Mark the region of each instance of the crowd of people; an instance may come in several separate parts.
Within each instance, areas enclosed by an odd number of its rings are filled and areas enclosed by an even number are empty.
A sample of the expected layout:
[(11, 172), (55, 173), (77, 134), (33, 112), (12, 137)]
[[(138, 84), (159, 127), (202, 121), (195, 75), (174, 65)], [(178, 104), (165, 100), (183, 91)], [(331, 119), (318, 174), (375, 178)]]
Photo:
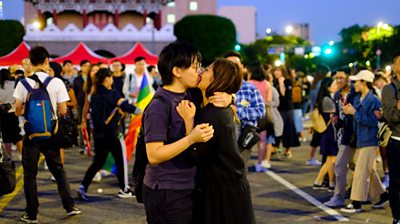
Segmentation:
[[(158, 66), (146, 66), (146, 58), (138, 57), (133, 60), (134, 66), (132, 73), (125, 72), (125, 65), (115, 60), (109, 65), (102, 63), (94, 64), (86, 60), (81, 61), (78, 69), (68, 60), (60, 64), (49, 61), (49, 54), (44, 47), (36, 47), (31, 49), (29, 58), (23, 60), (20, 67), (16, 65), (0, 70), (0, 103), (13, 105), (12, 109), (1, 115), (2, 140), (9, 152), (14, 143), (21, 157), (24, 170), (24, 191), (26, 199), (26, 208), (21, 220), (27, 223), (37, 223), (38, 203), (36, 179), (39, 154), (42, 153), (57, 185), (64, 209), (69, 216), (81, 214), (81, 210), (75, 206), (64, 167), (64, 150), (59, 148), (50, 140), (32, 141), (20, 127), (24, 114), (24, 106), (30, 92), (25, 83), (33, 88), (38, 84), (45, 84), (52, 106), (53, 116), (68, 116), (76, 121), (79, 128), (87, 130), (93, 141), (94, 157), (76, 192), (80, 200), (91, 200), (87, 192), (92, 181), (98, 180), (109, 153), (115, 158), (119, 190), (117, 196), (121, 198), (132, 198), (136, 196), (129, 186), (126, 154), (122, 139), (127, 131), (125, 125), (129, 120), (128, 114), (143, 115), (142, 129), (144, 136), (148, 161), (143, 182), (143, 198), (148, 223), (255, 223), (249, 184), (247, 178), (248, 171), (265, 172), (272, 167), (271, 156), (275, 155), (289, 159), (295, 155), (292, 149), (309, 141), (309, 157), (305, 164), (321, 167), (312, 186), (315, 190), (328, 190), (334, 194), (324, 205), (334, 208), (342, 207), (341, 211), (351, 213), (361, 212), (363, 202), (377, 199), (372, 208), (381, 208), (389, 201), (395, 223), (400, 223), (400, 186), (396, 159), (400, 138), (400, 105), (398, 95), (400, 84), (400, 55), (393, 58), (392, 74), (382, 71), (373, 71), (365, 67), (350, 68), (346, 66), (331, 71), (327, 65), (319, 64), (314, 73), (308, 75), (292, 67), (283, 65), (275, 67), (254, 62), (245, 67), (239, 52), (229, 51), (206, 67), (201, 64), (202, 58), (198, 49), (189, 43), (175, 42), (166, 46), (159, 56)], [(143, 79), (147, 79), (154, 97), (143, 112), (136, 104)], [(322, 116), (326, 129), (320, 132), (302, 125), (315, 110)], [(392, 132), (388, 145), (383, 146), (377, 136), (379, 130), (386, 123)], [(378, 156), (383, 165), (384, 176), (382, 182), (377, 170), (376, 163)], [(84, 136), (79, 136), (78, 147), (81, 153), (85, 152)], [(251, 151), (259, 152), (255, 165), (249, 163)], [(347, 185), (351, 186), (349, 204), (345, 204)], [(347, 183), (348, 170), (352, 171), (353, 183)], [(318, 148), (322, 157), (321, 163), (315, 156)]]

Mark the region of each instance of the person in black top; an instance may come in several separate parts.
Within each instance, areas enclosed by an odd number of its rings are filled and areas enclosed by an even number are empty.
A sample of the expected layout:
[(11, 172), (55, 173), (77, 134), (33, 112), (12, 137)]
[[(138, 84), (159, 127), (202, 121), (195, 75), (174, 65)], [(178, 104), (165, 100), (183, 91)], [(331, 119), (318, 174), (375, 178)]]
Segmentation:
[(197, 124), (206, 123), (214, 127), (214, 135), (209, 142), (193, 144), (193, 150), (197, 163), (197, 184), (201, 191), (197, 201), (195, 201), (195, 221), (199, 223), (205, 223), (209, 224), (216, 223), (220, 224), (225, 223), (233, 224), (236, 223), (255, 223), (255, 219), (251, 201), (250, 188), (245, 172), (244, 162), (240, 154), (237, 142), (237, 135), (235, 129), (234, 118), (235, 114), (230, 107), (219, 108), (209, 102), (208, 97), (212, 96), (215, 92), (224, 92), (230, 94), (237, 92), (241, 86), (242, 78), (242, 74), (240, 68), (235, 64), (225, 59), (218, 59), (206, 69), (203, 75), (198, 87), (202, 92), (203, 97), (202, 108), (197, 112), (194, 121), (195, 105), (186, 101), (182, 101), (177, 107), (177, 111), (185, 121), (187, 129), (194, 126), (193, 121)]
[(112, 89), (113, 78), (111, 73), (108, 69), (102, 68), (96, 74), (96, 83), (93, 95), (92, 95), (90, 100), (91, 116), (94, 128), (93, 136), (96, 153), (93, 162), (88, 169), (82, 182), (79, 189), (77, 191), (79, 197), (84, 200), (88, 200), (86, 193), (88, 188), (97, 172), (104, 166), (109, 152), (111, 152), (116, 164), (117, 174), (120, 190), (117, 197), (124, 198), (130, 198), (135, 195), (130, 190), (127, 179), (127, 171), (126, 156), (121, 144), (119, 137), (120, 133), (119, 126), (120, 119), (124, 112), (139, 114), (141, 113), (140, 109), (128, 103), (117, 91)]

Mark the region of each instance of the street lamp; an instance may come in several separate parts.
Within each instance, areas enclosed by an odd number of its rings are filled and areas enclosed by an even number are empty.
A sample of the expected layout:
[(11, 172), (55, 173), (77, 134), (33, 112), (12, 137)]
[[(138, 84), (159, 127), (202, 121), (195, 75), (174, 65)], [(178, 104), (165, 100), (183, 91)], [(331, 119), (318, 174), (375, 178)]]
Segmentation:
[(290, 25), (286, 27), (285, 30), (287, 34), (292, 34), (292, 33), (294, 29), (292, 25)]
[(35, 30), (39, 30), (41, 26), (40, 22), (38, 21), (34, 21), (32, 24)]
[(272, 30), (271, 28), (267, 28), (265, 32), (266, 32), (267, 35), (271, 34)]

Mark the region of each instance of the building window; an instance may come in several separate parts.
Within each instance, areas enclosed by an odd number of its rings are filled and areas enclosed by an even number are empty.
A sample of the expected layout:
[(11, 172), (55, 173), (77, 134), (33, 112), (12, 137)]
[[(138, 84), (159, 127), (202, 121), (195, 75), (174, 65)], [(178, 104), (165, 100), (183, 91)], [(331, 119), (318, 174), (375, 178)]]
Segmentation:
[(168, 14), (167, 17), (167, 23), (171, 24), (175, 24), (176, 20), (176, 18), (175, 14)]
[(194, 1), (192, 1), (189, 3), (189, 7), (190, 11), (197, 11), (198, 9), (198, 2)]
[(166, 5), (169, 7), (175, 7), (176, 3), (175, 5), (175, 2), (170, 2)]
[(46, 19), (46, 24), (47, 26), (53, 24), (54, 22), (53, 23), (53, 19), (54, 18), (50, 17)]

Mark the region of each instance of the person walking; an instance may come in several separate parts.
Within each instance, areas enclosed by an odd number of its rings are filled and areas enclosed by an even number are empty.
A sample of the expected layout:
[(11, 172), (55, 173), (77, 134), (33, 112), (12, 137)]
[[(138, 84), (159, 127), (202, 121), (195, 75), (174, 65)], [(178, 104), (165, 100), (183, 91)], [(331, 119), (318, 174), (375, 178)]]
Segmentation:
[[(47, 164), (50, 171), (56, 180), (60, 197), (61, 197), (63, 206), (69, 216), (81, 214), (81, 210), (76, 207), (70, 192), (70, 187), (60, 157), (60, 149), (51, 139), (47, 140), (34, 141), (26, 134), (24, 138), (22, 156), (22, 164), (24, 171), (24, 191), (27, 205), (25, 211), (26, 213), (21, 216), (21, 221), (28, 223), (38, 223), (37, 215), (39, 204), (37, 192), (37, 188), (36, 177), (37, 175), (39, 156), (41, 152), (44, 156)], [(32, 89), (38, 83), (43, 83), (49, 76), (46, 72), (49, 66), (49, 52), (44, 48), (39, 46), (31, 49), (29, 55), (33, 68), (34, 74), (18, 83), (13, 95), (16, 99), (16, 107), (15, 112), (17, 116), (21, 116), (23, 112), (24, 108), (23, 104), (27, 101), (28, 91), (23, 83), (25, 81)], [(52, 78), (46, 87), (51, 103), (54, 116), (63, 115), (67, 114), (66, 103), (69, 99), (67, 91), (63, 82), (57, 78)]]

